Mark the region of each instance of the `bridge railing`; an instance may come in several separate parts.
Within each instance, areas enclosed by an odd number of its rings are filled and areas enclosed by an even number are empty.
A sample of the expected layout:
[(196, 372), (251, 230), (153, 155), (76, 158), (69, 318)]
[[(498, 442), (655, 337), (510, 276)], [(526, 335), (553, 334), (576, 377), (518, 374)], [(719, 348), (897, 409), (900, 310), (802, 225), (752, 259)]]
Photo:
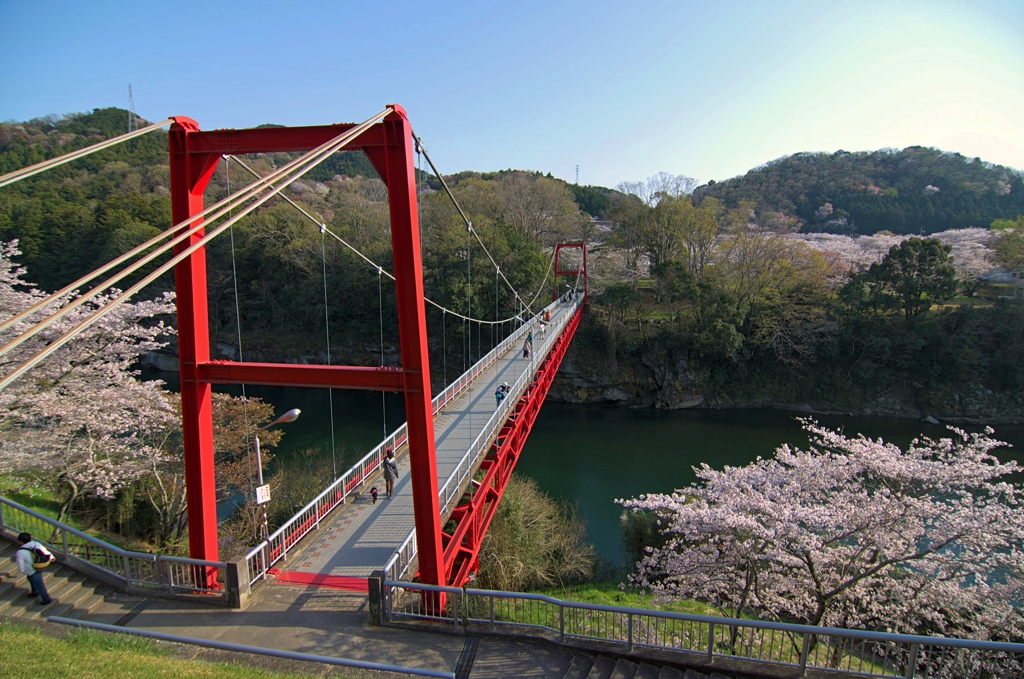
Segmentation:
[[(249, 590), (257, 580), (265, 579), (269, 568), (278, 562), (287, 558), (288, 552), (309, 532), (318, 529), (321, 521), (334, 509), (345, 502), (349, 495), (362, 487), (367, 479), (381, 468), (388, 450), (396, 451), (407, 441), (407, 426), (404, 424), (333, 482), (313, 500), (246, 554), (247, 577)], [(483, 372), (507, 350), (527, 333), (537, 322), (537, 316), (528, 323), (521, 326), (431, 400), (434, 416), (459, 396)], [(402, 558), (402, 548), (391, 559), (396, 562)], [(411, 540), (413, 554), (409, 556), (410, 562), (415, 554), (415, 540)], [(557, 302), (546, 308), (555, 309)]]
[[(462, 484), (472, 471), (482, 455), (487, 451), (492, 440), (533, 378), (533, 370), (523, 374), (510, 388), (510, 392), (491, 416), (467, 451), (439, 489), (439, 504), (442, 515), (447, 513), (462, 494)], [(416, 554), (415, 527), (383, 568), (388, 577), (397, 581), (406, 573)], [(550, 329), (555, 339), (583, 301), (579, 299), (571, 304), (559, 320)], [(511, 345), (526, 334), (534, 325), (536, 318), (529, 324), (524, 326), (506, 341)], [(542, 352), (536, 352), (531, 360), (536, 364), (541, 363), (554, 344), (552, 340)], [(543, 310), (555, 311), (562, 302), (554, 302)], [(507, 346), (503, 348), (499, 345), (502, 354)]]
[[(31, 533), (35, 539), (47, 545), (54, 554), (63, 558), (70, 566), (79, 568), (102, 579), (108, 579), (127, 590), (179, 595), (188, 594), (202, 594), (204, 600), (227, 603), (225, 580), (227, 563), (136, 552), (122, 549), (0, 496), (0, 530), (13, 535), (23, 532)], [(213, 584), (207, 582), (210, 569), (217, 569), (217, 578)]]
[[(510, 392), (491, 416), (459, 462), (439, 490), (439, 499), (442, 514), (446, 514), (451, 508), (452, 503), (458, 500), (462, 495), (461, 489), (463, 483), (489, 448), (491, 442), (505, 422), (522, 394), (533, 380), (533, 371), (522, 374), (510, 388)], [(569, 305), (566, 313), (550, 328), (554, 339), (572, 316), (580, 302)], [(540, 364), (555, 344), (551, 340), (541, 352), (535, 352), (531, 360), (535, 366)], [(553, 309), (558, 305), (557, 301), (549, 307)]]
[[(679, 653), (682, 662), (723, 667), (732, 661), (737, 672), (751, 664), (796, 670), (800, 677), (808, 670), (829, 670), (843, 675), (884, 679), (924, 678), (933, 679), (985, 679), (1024, 676), (1024, 644), (907, 635), (688, 614), (565, 601), (543, 595), (425, 585), (385, 579), (382, 613), (385, 622), (428, 621), (450, 624), (453, 628), (478, 626), (492, 631), (537, 637), (570, 646), (584, 646), (595, 643), (617, 647), (623, 652), (643, 656), (646, 651)], [(424, 592), (446, 592), (445, 609), (437, 610), (435, 598), (422, 596)]]

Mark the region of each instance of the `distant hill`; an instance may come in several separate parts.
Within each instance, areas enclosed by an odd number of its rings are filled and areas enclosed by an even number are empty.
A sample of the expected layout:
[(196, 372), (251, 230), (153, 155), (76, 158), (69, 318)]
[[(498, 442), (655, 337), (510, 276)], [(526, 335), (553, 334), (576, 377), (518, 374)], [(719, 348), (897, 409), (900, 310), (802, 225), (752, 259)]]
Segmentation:
[(1024, 213), (1024, 175), (1017, 170), (984, 162), (980, 159), (923, 147), (909, 147), (902, 150), (888, 149), (871, 152), (801, 153), (778, 159), (736, 178), (699, 187), (694, 198), (715, 197), (734, 208), (741, 200), (753, 200), (761, 211), (777, 211), (802, 221), (802, 231), (869, 234), (884, 230), (899, 234), (925, 234), (972, 226), (987, 227), (994, 219), (1015, 217)]

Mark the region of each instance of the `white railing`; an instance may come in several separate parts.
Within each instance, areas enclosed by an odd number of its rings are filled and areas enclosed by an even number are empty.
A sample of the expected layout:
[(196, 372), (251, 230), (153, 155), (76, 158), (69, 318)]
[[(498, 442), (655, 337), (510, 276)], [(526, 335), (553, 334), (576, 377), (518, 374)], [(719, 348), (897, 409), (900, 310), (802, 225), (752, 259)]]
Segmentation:
[[(681, 663), (722, 668), (730, 662), (771, 666), (795, 671), (802, 677), (807, 669), (828, 671), (843, 675), (884, 679), (984, 679), (1024, 677), (1024, 644), (897, 634), (686, 614), (565, 601), (543, 595), (434, 586), (389, 579), (385, 581), (381, 621), (420, 620), (451, 624), (453, 628), (478, 626), (492, 631), (539, 637), (570, 646), (596, 642), (617, 645), (623, 652), (643, 656), (646, 651), (658, 651), (657, 658), (664, 660), (666, 651), (676, 653)], [(444, 607), (439, 606), (437, 596), (438, 591), (445, 594)], [(728, 666), (736, 672), (745, 668), (742, 664)]]
[[(522, 374), (511, 387), (510, 392), (491, 416), (459, 462), (439, 489), (439, 499), (442, 516), (451, 509), (451, 503), (461, 497), (462, 484), (471, 473), (481, 458), (488, 450), (491, 442), (505, 422), (521, 396), (534, 379), (534, 369)], [(530, 358), (533, 366), (541, 364), (555, 343), (555, 339), (572, 316), (578, 304), (570, 306), (560, 320), (551, 327), (552, 339), (541, 352), (537, 352)], [(557, 301), (551, 308), (557, 306)]]
[[(321, 521), (334, 509), (345, 502), (352, 493), (363, 486), (367, 478), (380, 469), (388, 449), (396, 452), (407, 441), (407, 425), (405, 423), (337, 479), (313, 500), (246, 554), (247, 578), (249, 589), (258, 580), (266, 578), (268, 569), (279, 561), (286, 559), (289, 551), (309, 532), (318, 529)], [(534, 316), (529, 323), (522, 325), (441, 392), (432, 399), (432, 411), (435, 415), (457, 398), (482, 373), (537, 324), (538, 316)], [(410, 560), (415, 556), (415, 540), (412, 540), (412, 553)], [(400, 558), (401, 548), (389, 563)], [(558, 306), (557, 301), (546, 308), (553, 310)]]
[[(481, 458), (488, 450), (491, 442), (505, 422), (521, 396), (534, 378), (534, 370), (522, 374), (510, 389), (510, 393), (492, 415), (467, 451), (439, 489), (439, 503), (442, 516), (448, 513), (452, 504), (463, 495), (462, 486), (467, 477), (471, 474)], [(417, 553), (414, 528), (384, 568), (390, 579), (400, 579), (407, 571)], [(566, 312), (550, 329), (554, 340), (574, 314), (583, 300), (579, 299), (570, 304)], [(539, 365), (554, 346), (555, 341), (550, 341), (542, 352), (536, 352), (531, 359), (534, 365)], [(532, 323), (523, 327), (517, 336), (510, 337), (514, 342), (532, 327)], [(562, 303), (556, 301), (544, 310), (554, 310)]]
[(384, 571), (387, 579), (398, 580), (408, 571), (417, 553), (416, 531), (414, 527), (402, 544), (391, 557), (384, 567)]
[[(0, 529), (15, 534), (23, 532), (31, 533), (35, 539), (46, 544), (54, 554), (64, 557), (71, 567), (80, 567), (87, 572), (91, 568), (113, 579), (126, 589), (179, 594), (202, 594), (206, 600), (227, 602), (227, 589), (224, 582), (227, 563), (136, 552), (122, 549), (64, 524), (0, 496)], [(210, 583), (212, 570), (216, 569), (217, 576)]]

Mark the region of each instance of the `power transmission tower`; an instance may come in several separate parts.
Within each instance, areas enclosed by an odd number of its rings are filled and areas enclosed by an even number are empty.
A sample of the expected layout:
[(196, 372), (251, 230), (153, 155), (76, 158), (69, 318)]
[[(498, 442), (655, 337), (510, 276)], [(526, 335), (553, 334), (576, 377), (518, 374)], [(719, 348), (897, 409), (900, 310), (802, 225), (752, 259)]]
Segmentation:
[(579, 167), (578, 163), (575, 167), (576, 175), (576, 180), (575, 182), (578, 186), (579, 182)]
[(138, 129), (138, 124), (131, 84), (129, 84), (128, 89), (128, 131), (130, 132)]

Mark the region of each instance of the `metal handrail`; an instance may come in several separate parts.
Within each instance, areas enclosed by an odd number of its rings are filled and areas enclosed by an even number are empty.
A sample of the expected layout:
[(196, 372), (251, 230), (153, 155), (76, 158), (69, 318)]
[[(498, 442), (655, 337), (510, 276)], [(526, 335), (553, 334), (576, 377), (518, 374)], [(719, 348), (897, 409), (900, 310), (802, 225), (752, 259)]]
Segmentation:
[[(120, 581), (127, 587), (162, 590), (172, 593), (188, 592), (205, 594), (227, 601), (226, 589), (216, 583), (210, 585), (200, 582), (209, 569), (217, 569), (218, 577), (223, 577), (227, 562), (205, 560), (137, 552), (123, 549), (21, 505), (0, 495), (0, 529), (16, 533), (29, 532), (34, 534), (34, 538), (47, 545), (51, 551), (66, 558), (87, 564)], [(43, 533), (49, 534), (49, 540), (40, 538)]]
[(383, 672), (426, 677), (437, 679), (455, 679), (454, 672), (379, 663), (367, 661), (310, 654), (227, 642), (165, 633), (55, 616), (49, 616), (48, 622), (114, 633), (127, 634), (177, 643), (193, 645), (227, 651), (254, 654), (285, 659), (311, 662)]
[[(808, 668), (827, 669), (849, 675), (892, 678), (922, 676), (936, 677), (1007, 676), (1009, 671), (1024, 672), (1024, 644), (891, 633), (681, 613), (560, 600), (546, 595), (480, 589), (431, 586), (388, 578), (384, 583), (386, 588), (403, 588), (402, 602), (397, 604), (394, 592), (382, 598), (386, 603), (385, 619), (451, 620), (454, 624), (483, 623), (495, 631), (502, 628), (535, 629), (558, 636), (560, 644), (570, 639), (626, 644), (629, 653), (640, 647), (661, 651), (697, 653), (709, 661), (719, 656), (768, 665), (797, 667), (801, 674)], [(444, 592), (453, 599), (443, 610), (423, 610), (421, 592)]]
[[(320, 521), (338, 506), (344, 503), (353, 490), (363, 486), (367, 477), (381, 468), (387, 449), (397, 452), (407, 439), (407, 426), (404, 422), (399, 428), (331, 483), (326, 489), (245, 555), (249, 589), (258, 580), (265, 579), (269, 568), (278, 562), (287, 558), (288, 551), (309, 532), (319, 528)], [(435, 415), (454, 400), (458, 395), (472, 384), (474, 379), (485, 370), (535, 325), (539, 318), (539, 313), (517, 329), (461, 375), (440, 393), (432, 399), (432, 414)], [(545, 309), (554, 309), (559, 302), (554, 302)], [(400, 555), (396, 552), (390, 563)]]

